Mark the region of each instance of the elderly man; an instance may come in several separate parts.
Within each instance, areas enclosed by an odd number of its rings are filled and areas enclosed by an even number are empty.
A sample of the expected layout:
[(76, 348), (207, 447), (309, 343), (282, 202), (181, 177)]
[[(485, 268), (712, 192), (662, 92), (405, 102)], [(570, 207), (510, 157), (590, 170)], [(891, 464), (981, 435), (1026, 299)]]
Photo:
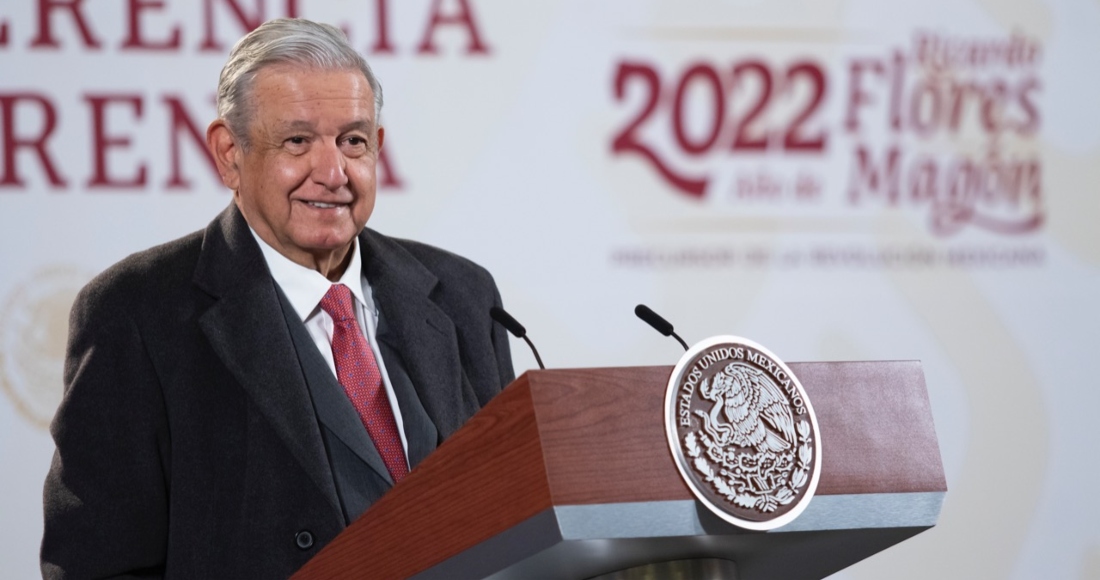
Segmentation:
[(219, 78), (218, 117), (207, 130), (208, 144), (224, 184), (234, 191), (234, 202), (203, 231), (129, 257), (97, 277), (81, 293), (73, 308), (65, 377), (66, 393), (51, 430), (58, 447), (46, 483), (42, 571), (46, 577), (171, 576), (182, 578), (286, 577), (294, 572), (514, 378), (507, 339), (486, 314), (501, 299), (487, 271), (458, 256), (418, 243), (390, 238), (363, 227), (374, 209), (376, 160), (385, 135), (378, 121), (382, 90), (368, 66), (335, 28), (302, 20), (275, 20), (261, 26), (236, 44)]

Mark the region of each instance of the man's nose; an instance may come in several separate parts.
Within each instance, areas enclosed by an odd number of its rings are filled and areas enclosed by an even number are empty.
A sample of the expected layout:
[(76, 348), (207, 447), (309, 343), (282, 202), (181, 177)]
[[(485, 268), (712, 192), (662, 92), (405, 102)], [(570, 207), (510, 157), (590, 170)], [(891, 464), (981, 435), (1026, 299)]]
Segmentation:
[(337, 189), (347, 184), (348, 180), (346, 172), (346, 159), (336, 143), (325, 143), (320, 147), (315, 149), (311, 179), (331, 190)]

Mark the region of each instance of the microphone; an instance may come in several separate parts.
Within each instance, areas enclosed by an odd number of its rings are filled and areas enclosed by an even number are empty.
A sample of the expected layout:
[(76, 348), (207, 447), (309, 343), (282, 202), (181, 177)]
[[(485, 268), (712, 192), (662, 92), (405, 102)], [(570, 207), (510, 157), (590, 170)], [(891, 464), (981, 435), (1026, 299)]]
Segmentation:
[(674, 337), (683, 347), (686, 351), (690, 348), (681, 337), (674, 332), (673, 325), (646, 306), (642, 304), (638, 304), (634, 310), (635, 314), (641, 319), (663, 335)]
[(526, 335), (526, 329), (514, 318), (504, 310), (496, 305), (490, 308), (489, 313), (492, 319), (504, 327), (517, 338), (522, 338), (528, 345), (532, 351), (541, 370), (545, 370), (545, 367), (537, 350), (531, 341)]

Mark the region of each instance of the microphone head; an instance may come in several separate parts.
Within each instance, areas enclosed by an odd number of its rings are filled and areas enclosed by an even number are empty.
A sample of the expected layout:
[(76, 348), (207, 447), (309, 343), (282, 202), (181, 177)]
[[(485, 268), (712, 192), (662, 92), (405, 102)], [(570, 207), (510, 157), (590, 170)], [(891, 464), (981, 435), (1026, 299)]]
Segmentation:
[(636, 315), (664, 336), (670, 336), (674, 330), (673, 325), (646, 306), (642, 304), (638, 304), (634, 310)]
[(526, 333), (524, 326), (522, 325), (508, 313), (498, 306), (492, 306), (489, 311), (491, 318), (503, 326), (517, 338), (524, 338)]

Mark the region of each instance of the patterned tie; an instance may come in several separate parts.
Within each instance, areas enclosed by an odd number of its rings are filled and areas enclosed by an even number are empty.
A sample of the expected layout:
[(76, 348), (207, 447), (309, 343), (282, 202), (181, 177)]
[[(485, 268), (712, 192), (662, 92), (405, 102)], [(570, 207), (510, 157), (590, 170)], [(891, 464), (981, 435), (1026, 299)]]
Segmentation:
[(383, 385), (380, 371), (371, 348), (360, 329), (356, 318), (350, 289), (342, 284), (333, 284), (319, 305), (334, 320), (334, 331), (332, 345), (337, 377), (356, 410), (381, 456), (394, 482), (399, 482), (408, 472), (407, 463), (394, 416)]

